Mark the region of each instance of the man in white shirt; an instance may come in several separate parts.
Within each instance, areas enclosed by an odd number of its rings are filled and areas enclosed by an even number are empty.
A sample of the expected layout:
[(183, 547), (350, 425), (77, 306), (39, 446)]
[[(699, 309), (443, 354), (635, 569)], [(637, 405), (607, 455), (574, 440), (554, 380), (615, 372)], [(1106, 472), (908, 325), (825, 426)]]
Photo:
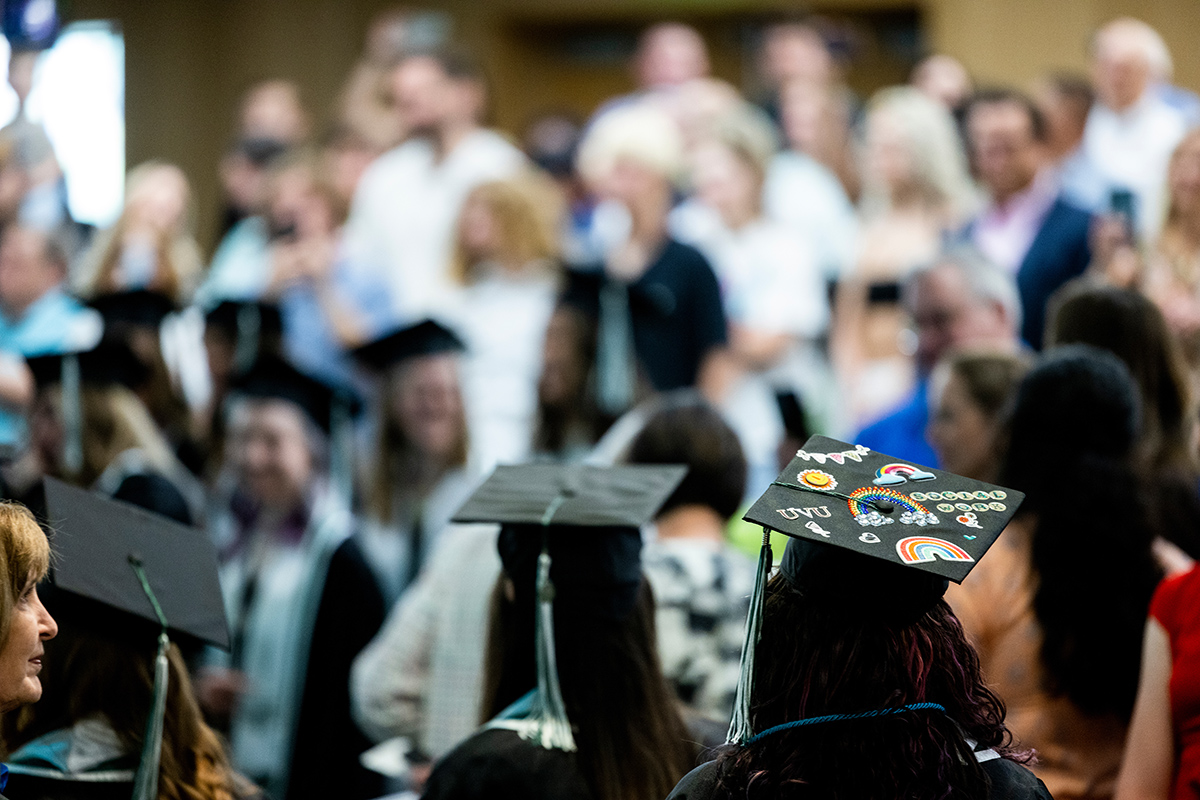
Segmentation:
[(481, 127), (479, 121), (487, 96), (481, 72), (468, 59), (452, 53), (419, 53), (402, 58), (391, 74), (391, 88), (397, 105), (410, 130), (406, 141), (377, 159), (366, 171), (356, 193), (347, 227), (347, 239), (352, 257), (382, 271), (389, 281), (397, 312), (402, 319), (413, 319), (438, 311), (451, 288), (448, 272), (458, 215), (469, 192), (482, 183), (512, 176), (525, 165), (523, 153), (496, 132)]
[(1134, 213), (1137, 230), (1144, 236), (1155, 234), (1161, 221), (1166, 169), (1171, 154), (1187, 128), (1185, 115), (1166, 102), (1158, 91), (1155, 78), (1166, 49), (1160, 36), (1144, 22), (1130, 18), (1119, 18), (1102, 27), (1095, 36), (1092, 47), (1092, 69), (1097, 101), (1090, 112), (1084, 134), (1083, 151), (1106, 196), (1093, 198), (1097, 205), (1109, 205), (1112, 190), (1127, 190), (1133, 193), (1135, 201)]

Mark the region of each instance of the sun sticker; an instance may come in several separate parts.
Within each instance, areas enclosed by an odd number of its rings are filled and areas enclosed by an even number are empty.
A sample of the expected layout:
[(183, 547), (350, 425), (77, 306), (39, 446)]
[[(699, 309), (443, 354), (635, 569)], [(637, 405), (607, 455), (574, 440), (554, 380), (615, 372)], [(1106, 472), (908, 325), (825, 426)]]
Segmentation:
[(837, 480), (831, 475), (823, 471), (817, 470), (805, 470), (798, 474), (798, 481), (803, 485), (810, 488), (820, 490), (834, 490), (837, 486)]

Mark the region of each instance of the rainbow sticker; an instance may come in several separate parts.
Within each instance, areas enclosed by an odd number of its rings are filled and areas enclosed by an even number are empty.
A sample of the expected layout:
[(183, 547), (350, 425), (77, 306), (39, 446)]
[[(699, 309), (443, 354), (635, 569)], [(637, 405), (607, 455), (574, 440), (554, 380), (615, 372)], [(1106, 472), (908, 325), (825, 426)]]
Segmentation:
[(803, 485), (813, 489), (829, 491), (835, 490), (839, 482), (831, 475), (823, 471), (811, 469), (802, 472), (797, 475), (798, 481)]
[(938, 518), (925, 507), (893, 489), (864, 487), (854, 491), (848, 497), (848, 507), (855, 520), (864, 526), (880, 526), (894, 523), (896, 518), (882, 513), (868, 504), (877, 501), (883, 501), (894, 504), (903, 510), (898, 519), (903, 524), (914, 524), (921, 526), (938, 524)]
[(932, 473), (911, 465), (902, 463), (891, 463), (880, 468), (877, 472), (873, 484), (880, 486), (894, 486), (903, 484), (909, 481), (926, 481), (935, 479), (936, 475)]
[(902, 561), (908, 564), (928, 563), (938, 559), (953, 562), (974, 562), (974, 558), (959, 546), (941, 539), (925, 536), (914, 536), (901, 539), (896, 545), (897, 552)]

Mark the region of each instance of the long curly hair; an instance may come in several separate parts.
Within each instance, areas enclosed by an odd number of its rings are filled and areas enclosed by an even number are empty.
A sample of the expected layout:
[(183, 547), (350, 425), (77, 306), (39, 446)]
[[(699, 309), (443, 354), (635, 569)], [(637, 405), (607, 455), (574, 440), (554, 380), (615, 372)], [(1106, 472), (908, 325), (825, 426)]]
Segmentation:
[(1134, 457), (1141, 430), (1138, 389), (1125, 364), (1113, 353), (1086, 345), (1070, 345), (1053, 350), (1026, 376), (1018, 391), (1009, 427), (1007, 453), (1001, 471), (1001, 484), (1026, 492), (1022, 513), (1034, 517), (1031, 560), (1037, 583), (1033, 604), (1044, 637), (1040, 653), (1049, 691), (1067, 697), (1086, 714), (1114, 713), (1126, 720), (1130, 717), (1138, 680), (1143, 629), (1151, 597), (1162, 573), (1151, 552), (1155, 534), (1143, 500), (1142, 478)]
[(784, 575), (776, 575), (767, 586), (751, 706), (755, 731), (802, 719), (930, 702), (942, 704), (947, 711), (921, 710), (874, 718), (833, 722), (782, 731), (747, 746), (727, 745), (718, 751), (717, 766), (721, 786), (730, 798), (972, 798), (987, 796), (987, 780), (965, 737), (1018, 762), (1027, 758), (1011, 749), (1002, 701), (984, 686), (977, 655), (947, 604), (939, 599), (931, 609), (912, 616), (872, 613), (819, 599), (794, 587)]

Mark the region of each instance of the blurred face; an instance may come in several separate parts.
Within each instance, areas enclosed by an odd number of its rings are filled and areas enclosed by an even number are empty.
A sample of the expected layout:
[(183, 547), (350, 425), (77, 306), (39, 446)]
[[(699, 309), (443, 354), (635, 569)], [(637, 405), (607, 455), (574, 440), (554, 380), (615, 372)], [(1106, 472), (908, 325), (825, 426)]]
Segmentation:
[(1168, 180), (1171, 202), (1175, 210), (1180, 216), (1195, 220), (1200, 214), (1200, 136), (1193, 135), (1188, 137), (1180, 145), (1172, 159), (1168, 174)]
[(238, 479), (239, 488), (251, 498), (268, 508), (284, 511), (292, 509), (301, 503), (315, 476), (315, 462), (310, 446), (307, 420), (300, 408), (289, 402), (275, 399), (259, 400), (245, 400), (235, 411), (229, 431), (228, 451), (231, 455)]
[(30, 575), (14, 606), (8, 637), (0, 649), (0, 711), (9, 711), (19, 706), (35, 702), (40, 699), (42, 692), (39, 675), (42, 668), (43, 642), (57, 635), (57, 625), (41, 603), (36, 590), (35, 576)]
[(914, 287), (911, 312), (918, 342), (916, 358), (919, 370), (926, 375), (949, 349), (981, 344), (1011, 345), (1013, 333), (1002, 309), (996, 304), (984, 302), (974, 297), (961, 271), (954, 266), (942, 265), (923, 274)]
[(639, 206), (646, 197), (656, 197), (669, 188), (668, 183), (664, 177), (636, 160), (622, 157), (618, 159), (607, 173), (599, 177), (596, 183), (596, 191), (603, 198), (615, 201), (627, 207)]
[(451, 457), (462, 438), (463, 412), (458, 376), (456, 356), (450, 354), (437, 354), (412, 359), (399, 366), (393, 384), (391, 407), (394, 417), (405, 437), (428, 457), (445, 460)]
[(909, 143), (898, 120), (890, 113), (885, 110), (879, 110), (868, 117), (866, 140), (865, 171), (875, 176), (885, 186), (892, 190), (904, 185), (912, 180), (915, 167), (911, 156)]
[(59, 284), (63, 277), (59, 268), (46, 257), (46, 241), (44, 235), (28, 229), (9, 227), (0, 240), (0, 304), (11, 311), (22, 311), (48, 291)]
[(828, 83), (832, 77), (832, 61), (828, 51), (818, 34), (806, 28), (796, 27), (781, 27), (770, 32), (764, 42), (763, 57), (763, 71), (768, 80), (777, 85), (792, 80), (801, 80), (821, 84)]
[(970, 396), (962, 379), (955, 373), (950, 373), (949, 379), (933, 402), (927, 436), (938, 456), (939, 466), (944, 470), (979, 480), (988, 480), (993, 478), (995, 429), (994, 424)]
[(297, 236), (301, 238), (319, 236), (328, 233), (334, 227), (331, 212), (325, 199), (315, 187), (311, 176), (305, 168), (288, 169), (277, 175), (273, 184), (273, 194), (270, 211), (273, 226), (279, 229), (294, 227)]
[(696, 31), (683, 25), (668, 25), (649, 32), (640, 49), (637, 64), (637, 71), (639, 83), (643, 89), (653, 89), (674, 87), (692, 79), (703, 77), (708, 74), (709, 66), (705, 43)]
[(1121, 111), (1133, 105), (1142, 97), (1151, 80), (1151, 68), (1140, 48), (1126, 36), (1110, 34), (1099, 41), (1092, 65), (1092, 76), (1098, 98), (1111, 109)]
[(405, 60), (393, 71), (391, 84), (395, 105), (406, 127), (415, 135), (427, 135), (433, 133), (446, 117), (453, 97), (453, 84), (436, 60), (422, 57), (413, 57)]
[(495, 257), (500, 249), (500, 231), (494, 214), (486, 201), (476, 195), (471, 195), (464, 205), (460, 220), (460, 240), (471, 261), (483, 260)]
[(797, 150), (810, 153), (817, 151), (821, 138), (821, 132), (830, 111), (826, 88), (807, 82), (792, 81), (781, 88), (779, 97), (782, 128), (788, 146)]
[(144, 177), (127, 199), (126, 207), (128, 213), (160, 232), (175, 232), (181, 227), (188, 204), (189, 190), (186, 178), (178, 168), (164, 166), (156, 169)]
[(324, 154), (324, 166), (332, 184), (341, 199), (348, 205), (352, 201), (359, 182), (366, 169), (380, 153), (366, 141), (353, 141), (338, 144), (327, 149)]
[(1043, 155), (1042, 145), (1034, 138), (1032, 123), (1026, 110), (1016, 103), (1005, 102), (980, 104), (971, 110), (968, 120), (968, 136), (976, 171), (995, 199), (1002, 201), (1024, 190), (1033, 182), (1042, 163)]
[(758, 216), (762, 189), (760, 177), (754, 169), (727, 147), (719, 143), (711, 142), (699, 146), (694, 153), (693, 179), (698, 198), (720, 215), (727, 226), (736, 228)]

